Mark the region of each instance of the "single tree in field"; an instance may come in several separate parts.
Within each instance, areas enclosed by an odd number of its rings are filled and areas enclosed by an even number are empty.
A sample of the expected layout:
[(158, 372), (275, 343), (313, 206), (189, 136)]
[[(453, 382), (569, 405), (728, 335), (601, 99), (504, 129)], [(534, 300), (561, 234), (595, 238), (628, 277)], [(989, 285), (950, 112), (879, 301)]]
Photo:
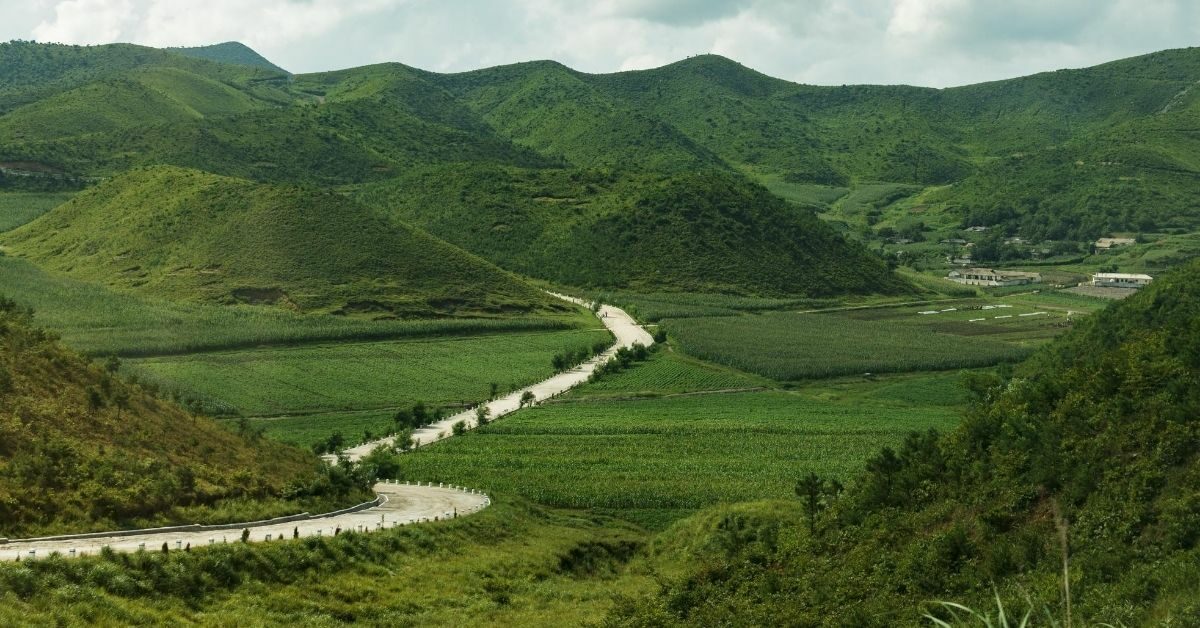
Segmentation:
[(816, 520), (817, 515), (828, 505), (828, 498), (835, 497), (841, 493), (843, 486), (836, 480), (831, 480), (827, 482), (811, 472), (797, 484), (794, 491), (802, 501), (806, 516), (809, 522), (810, 534), (815, 534)]
[(480, 404), (476, 407), (475, 414), (476, 421), (478, 426), (484, 426), (489, 422), (491, 413), (490, 408), (485, 404)]
[(248, 528), (244, 528), (241, 534), (241, 542), (245, 543), (249, 542), (250, 535), (250, 531)]
[(394, 421), (398, 428), (402, 429), (420, 427), (415, 423), (415, 419), (410, 409), (400, 409), (393, 417)]
[(396, 434), (394, 442), (397, 449), (402, 452), (411, 450), (414, 446), (413, 433), (411, 429), (406, 428), (406, 429), (400, 431)]
[(499, 384), (494, 382), (490, 384), (490, 391), (489, 400), (494, 400), (498, 396), (499, 388)]
[(114, 404), (117, 409), (117, 420), (121, 420), (121, 412), (129, 407), (130, 397), (129, 393), (123, 389), (115, 392), (112, 397)]
[(465, 421), (459, 421), (454, 423), (452, 427), (452, 431), (454, 435), (459, 436), (465, 434), (467, 430)]
[(527, 406), (532, 406), (536, 400), (536, 398), (533, 392), (528, 390), (523, 393), (519, 401), (519, 408), (523, 408)]
[(103, 407), (104, 407), (105, 402), (100, 390), (94, 387), (89, 387), (87, 390), (87, 397), (89, 409), (93, 412)]

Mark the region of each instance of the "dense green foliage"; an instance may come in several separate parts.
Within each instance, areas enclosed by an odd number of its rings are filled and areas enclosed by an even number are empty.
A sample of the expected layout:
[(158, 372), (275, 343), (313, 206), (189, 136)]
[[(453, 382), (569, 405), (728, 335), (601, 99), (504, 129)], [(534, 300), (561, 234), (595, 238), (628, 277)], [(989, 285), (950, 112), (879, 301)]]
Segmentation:
[(187, 507), (240, 498), (263, 498), (282, 494), (287, 487), (318, 480), (321, 462), (302, 451), (223, 429), (209, 419), (193, 416), (116, 376), (114, 363), (95, 364), (63, 348), (47, 333), (31, 325), (29, 313), (6, 301), (0, 301), (0, 535), (13, 536), (33, 531), (103, 529), (138, 521), (177, 520)]
[(737, 522), (742, 536), (708, 565), (653, 601), (623, 609), (622, 616), (656, 617), (651, 623), (720, 623), (784, 617), (796, 625), (890, 625), (918, 622), (922, 602), (948, 598), (991, 606), (993, 584), (1016, 607), (1025, 594), (1032, 596), (1035, 613), (1064, 617), (1063, 562), (1066, 554), (1076, 619), (1133, 625), (1190, 625), (1200, 619), (1197, 564), (1200, 481), (1197, 443), (1200, 408), (1200, 291), (1193, 279), (1200, 263), (1194, 262), (1091, 318), (1018, 368), (1007, 381), (986, 377), (974, 379), (975, 402), (966, 423), (944, 436), (914, 433), (899, 449), (886, 449), (868, 462), (866, 474), (820, 521), (815, 537), (796, 531), (807, 526), (798, 518), (747, 518)]
[(319, 310), (394, 316), (566, 309), (561, 304), (504, 271), (406, 225), (376, 216), (368, 209), (335, 194), (294, 187), (271, 186), (169, 167), (136, 170), (86, 191), (37, 220), (0, 237), (3, 244), (51, 269), (123, 289), (178, 299), (224, 303), (268, 303), (306, 311)]

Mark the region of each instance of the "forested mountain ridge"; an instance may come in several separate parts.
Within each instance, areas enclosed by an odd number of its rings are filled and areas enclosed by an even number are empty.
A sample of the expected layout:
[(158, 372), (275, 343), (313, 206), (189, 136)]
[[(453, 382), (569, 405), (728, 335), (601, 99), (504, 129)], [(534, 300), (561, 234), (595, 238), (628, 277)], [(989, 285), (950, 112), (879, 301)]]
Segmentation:
[[(1200, 224), (1200, 207), (1191, 191), (1200, 176), (1200, 147), (1190, 138), (1196, 123), (1200, 53), (1192, 49), (1166, 51), (1088, 68), (947, 89), (894, 86), (810, 86), (772, 78), (717, 55), (703, 55), (651, 70), (592, 75), (545, 60), (444, 75), (391, 63), (293, 77), (258, 65), (236, 65), (127, 45), (82, 48), (17, 42), (0, 49), (0, 55), (16, 69), (0, 87), (0, 162), (77, 175), (112, 176), (137, 166), (166, 164), (266, 182), (350, 186), (343, 190), (515, 271), (596, 286), (646, 284), (655, 273), (635, 267), (632, 250), (677, 263), (661, 276), (665, 288), (726, 290), (750, 276), (740, 270), (703, 281), (698, 275), (716, 271), (706, 252), (663, 233), (656, 244), (634, 244), (632, 232), (618, 267), (598, 265), (595, 251), (607, 230), (568, 229), (602, 215), (627, 217), (609, 227), (654, 232), (649, 225), (670, 223), (663, 217), (638, 222), (629, 199), (649, 197), (653, 187), (691, 173), (712, 172), (715, 180), (740, 179), (835, 191), (886, 181), (925, 190), (910, 211), (950, 217), (962, 226), (996, 226), (1032, 240), (1085, 240), (1114, 231), (1187, 230)], [(521, 254), (513, 248), (513, 211), (530, 217), (530, 199), (555, 195), (527, 195), (519, 184), (486, 188), (487, 204), (462, 217), (461, 228), (444, 219), (471, 194), (445, 172), (476, 181), (522, 172), (516, 178), (553, 181), (611, 179), (613, 183), (580, 188), (554, 202), (571, 210), (525, 224)], [(752, 195), (698, 199), (697, 212), (681, 212), (690, 238), (723, 242), (700, 217), (703, 205), (771, 201)], [(769, 257), (769, 240), (735, 240), (725, 255), (744, 270)], [(825, 292), (896, 284), (851, 261), (867, 275), (862, 281), (838, 281), (826, 270), (806, 274), (832, 280)], [(577, 271), (551, 273), (541, 261), (565, 250), (583, 266)], [(793, 281), (760, 280), (742, 290), (813, 291)], [(790, 257), (797, 271), (824, 255)], [(808, 222), (816, 242), (830, 242), (817, 223)], [(750, 188), (740, 184), (708, 187), (713, 191)], [(481, 237), (492, 228), (495, 242)]]

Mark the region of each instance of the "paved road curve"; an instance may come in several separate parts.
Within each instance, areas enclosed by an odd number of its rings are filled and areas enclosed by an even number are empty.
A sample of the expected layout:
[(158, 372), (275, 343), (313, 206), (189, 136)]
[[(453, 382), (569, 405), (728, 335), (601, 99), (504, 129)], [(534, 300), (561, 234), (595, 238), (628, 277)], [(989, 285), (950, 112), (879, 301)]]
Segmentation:
[(243, 528), (250, 531), (249, 542), (277, 541), (296, 537), (331, 536), (337, 531), (373, 531), (418, 522), (449, 518), (476, 512), (490, 505), (490, 499), (484, 494), (457, 487), (423, 486), (380, 482), (373, 488), (379, 498), (377, 505), (355, 512), (337, 513), (300, 520), (274, 523), (240, 524), (217, 530), (198, 527), (191, 529), (147, 530), (142, 533), (101, 536), (85, 535), (89, 538), (58, 538), (16, 540), (0, 544), (0, 560), (23, 560), (45, 558), (55, 551), (66, 557), (98, 554), (105, 546), (117, 552), (160, 551), (164, 542), (172, 550), (226, 543), (240, 542)]
[[(341, 512), (282, 522), (258, 522), (225, 526), (220, 530), (180, 527), (163, 530), (149, 530), (66, 538), (15, 540), (0, 544), (0, 560), (42, 558), (56, 552), (66, 557), (93, 555), (108, 547), (117, 552), (160, 551), (164, 542), (171, 550), (240, 541), (243, 528), (250, 531), (249, 542), (261, 542), (302, 537), (333, 535), (336, 531), (370, 531), (477, 512), (491, 504), (486, 495), (458, 487), (436, 487), (383, 482), (374, 487), (379, 503), (354, 512)], [(598, 365), (611, 358), (618, 349), (636, 344), (650, 346), (654, 339), (624, 311), (612, 306), (602, 306), (597, 314), (617, 340), (609, 350), (572, 369), (488, 403), (492, 418), (497, 418), (518, 410), (523, 392), (530, 391), (540, 401), (562, 393), (586, 381)], [(418, 446), (425, 446), (451, 436), (453, 424), (462, 420), (470, 427), (476, 427), (475, 412), (470, 409), (414, 433)], [(350, 460), (359, 460), (377, 446), (393, 444), (391, 438), (371, 442), (346, 451)], [(586, 307), (585, 301), (555, 293), (560, 298)]]
[[(615, 336), (616, 341), (610, 349), (578, 366), (486, 404), (490, 411), (490, 418), (496, 419), (519, 409), (520, 399), (525, 392), (532, 392), (538, 402), (562, 393), (586, 381), (598, 365), (609, 359), (621, 348), (639, 344), (650, 346), (654, 341), (652, 336), (624, 311), (613, 306), (603, 305), (597, 313), (603, 323)], [(416, 446), (425, 446), (452, 436), (454, 424), (462, 420), (469, 429), (477, 426), (474, 410), (467, 410), (415, 431), (413, 435)], [(359, 460), (380, 445), (392, 445), (395, 440), (389, 437), (360, 445), (346, 450), (345, 454), (353, 461)], [(552, 293), (556, 297), (584, 306), (589, 305), (582, 300), (563, 295)]]

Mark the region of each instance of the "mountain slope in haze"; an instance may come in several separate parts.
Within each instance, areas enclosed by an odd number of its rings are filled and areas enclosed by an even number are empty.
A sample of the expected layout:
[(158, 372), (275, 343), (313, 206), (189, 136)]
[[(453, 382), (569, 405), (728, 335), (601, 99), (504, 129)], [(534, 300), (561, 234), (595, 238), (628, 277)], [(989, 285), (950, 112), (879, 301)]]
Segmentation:
[(808, 522), (749, 508), (708, 517), (704, 532), (709, 550), (700, 568), (659, 596), (621, 610), (612, 625), (708, 625), (772, 623), (781, 616), (794, 625), (894, 626), (927, 624), (920, 613), (946, 614), (933, 600), (964, 602), (995, 617), (997, 594), (1013, 617), (1022, 615), (1031, 602), (1033, 617), (1064, 618), (1063, 561), (1067, 552), (1074, 619), (1081, 625), (1194, 625), (1200, 618), (1200, 349), (1200, 261), (1193, 261), (1121, 302), (1087, 318), (1015, 370), (1010, 379), (978, 374), (966, 380), (975, 400), (962, 426), (947, 435), (913, 434), (898, 451), (885, 450), (869, 462), (865, 474), (817, 520), (815, 537), (808, 534)]
[(287, 79), (286, 75), (257, 68), (220, 63), (181, 55), (162, 50), (128, 44), (113, 44), (98, 46), (78, 46), (14, 41), (0, 44), (0, 64), (5, 70), (0, 76), (0, 116), (18, 107), (94, 82), (120, 77), (131, 71), (149, 67), (168, 67), (204, 76), (222, 83), (235, 85), (258, 98), (280, 104), (291, 100), (284, 90)]
[(46, 268), (122, 289), (142, 291), (172, 298), (224, 302), (271, 303), (296, 309), (407, 316), (511, 312), (560, 307), (539, 291), (486, 262), (407, 225), (382, 218), (369, 209), (336, 194), (303, 188), (267, 185), (171, 167), (157, 167), (131, 171), (84, 192), (40, 218), (1, 237), (0, 242)]
[(365, 186), (358, 191), (359, 198), (514, 271), (578, 286), (806, 295), (900, 291), (904, 289), (882, 260), (844, 239), (806, 210), (798, 210), (734, 173), (718, 170), (669, 175), (616, 173), (602, 170), (531, 170), (466, 167), (424, 169), (393, 181)]
[(317, 479), (322, 463), (307, 452), (267, 440), (243, 438), (206, 418), (193, 416), (121, 379), (108, 370), (60, 346), (51, 335), (31, 326), (29, 314), (0, 297), (0, 538), (49, 531), (107, 529), (132, 521), (165, 517), (172, 508), (208, 504), (227, 498), (277, 496), (289, 485), (303, 485)]
[(249, 47), (239, 42), (231, 41), (207, 46), (168, 48), (167, 50), (181, 55), (209, 60), (223, 63), (260, 68), (284, 74), (289, 73), (273, 63)]

